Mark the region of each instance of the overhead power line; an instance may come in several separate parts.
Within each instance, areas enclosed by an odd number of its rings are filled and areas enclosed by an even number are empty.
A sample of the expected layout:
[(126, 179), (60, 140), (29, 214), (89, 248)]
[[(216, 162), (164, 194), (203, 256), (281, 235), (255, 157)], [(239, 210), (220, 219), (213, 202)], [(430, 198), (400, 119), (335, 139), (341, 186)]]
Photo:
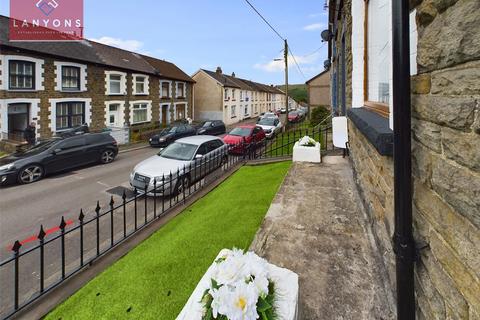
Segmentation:
[(302, 70), (301, 69), (292, 51), (290, 47), (288, 47), (288, 49), (293, 60), (298, 70), (303, 77), (305, 80), (306, 78), (306, 77)]
[(249, 0), (245, 0), (247, 3), (260, 17), (276, 34), (280, 39), (285, 40), (280, 34), (263, 16), (252, 4)]

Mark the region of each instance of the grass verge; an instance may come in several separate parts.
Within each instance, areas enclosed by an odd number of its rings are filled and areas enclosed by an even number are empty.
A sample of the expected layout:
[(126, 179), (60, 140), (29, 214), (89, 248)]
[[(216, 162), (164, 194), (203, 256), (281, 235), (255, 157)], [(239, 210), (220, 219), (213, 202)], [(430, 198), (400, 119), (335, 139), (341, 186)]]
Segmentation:
[(268, 165), (243, 167), (223, 183), (203, 198), (196, 202), (120, 260), (94, 279), (48, 315), (45, 319), (174, 319), (181, 310), (201, 278), (218, 253), (223, 248), (248, 248), (290, 166), (290, 161)]

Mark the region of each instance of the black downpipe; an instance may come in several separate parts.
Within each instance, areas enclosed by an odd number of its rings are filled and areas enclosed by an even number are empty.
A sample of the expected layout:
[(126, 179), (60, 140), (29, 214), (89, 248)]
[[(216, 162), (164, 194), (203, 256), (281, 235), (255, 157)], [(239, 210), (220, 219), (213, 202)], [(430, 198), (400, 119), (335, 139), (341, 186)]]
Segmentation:
[(392, 0), (393, 46), (393, 102), (394, 110), (393, 114), (394, 130), (394, 197), (395, 219), (395, 230), (393, 238), (396, 263), (397, 320), (415, 320), (414, 269), (414, 242), (412, 232), (412, 182), (411, 159), (411, 111), (410, 78), (409, 19), (409, 0)]

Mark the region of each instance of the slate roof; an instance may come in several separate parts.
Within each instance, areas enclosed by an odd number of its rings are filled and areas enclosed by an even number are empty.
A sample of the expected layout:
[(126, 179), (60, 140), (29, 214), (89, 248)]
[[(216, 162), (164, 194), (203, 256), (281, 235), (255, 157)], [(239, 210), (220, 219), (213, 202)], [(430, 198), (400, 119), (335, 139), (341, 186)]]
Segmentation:
[(282, 94), (284, 93), (276, 88), (276, 87), (248, 80), (212, 71), (203, 69), (200, 69), (206, 73), (219, 82), (223, 85), (229, 87), (239, 88), (239, 89), (255, 91), (259, 91), (278, 94)]
[(9, 17), (0, 15), (0, 45), (21, 49), (71, 60), (114, 67), (128, 70), (136, 72), (156, 75), (175, 80), (179, 80), (189, 82), (195, 81), (174, 64), (169, 62), (118, 48), (106, 45), (86, 39), (79, 41), (39, 42), (13, 42), (9, 41)]

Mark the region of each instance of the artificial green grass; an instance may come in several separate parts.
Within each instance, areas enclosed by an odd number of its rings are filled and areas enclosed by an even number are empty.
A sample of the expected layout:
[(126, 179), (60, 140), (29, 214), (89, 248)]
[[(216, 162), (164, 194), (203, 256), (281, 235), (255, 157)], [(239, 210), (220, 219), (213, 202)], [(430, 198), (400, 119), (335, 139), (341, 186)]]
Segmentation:
[(290, 166), (290, 161), (268, 165), (243, 167), (214, 190), (188, 208), (182, 213), (89, 283), (48, 315), (46, 319), (174, 319), (181, 310), (201, 278), (222, 248), (248, 248)]

